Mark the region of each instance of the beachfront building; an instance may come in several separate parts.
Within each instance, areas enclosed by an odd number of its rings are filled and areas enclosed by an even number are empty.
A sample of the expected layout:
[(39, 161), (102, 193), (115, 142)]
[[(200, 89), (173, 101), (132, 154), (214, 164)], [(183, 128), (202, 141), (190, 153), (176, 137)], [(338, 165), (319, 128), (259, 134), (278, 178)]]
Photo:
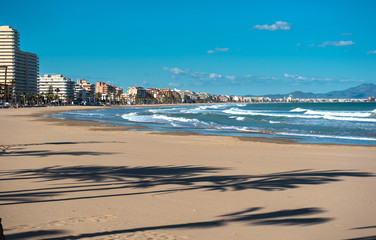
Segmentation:
[(146, 89), (146, 92), (148, 96), (150, 99), (151, 103), (159, 103), (160, 98), (161, 100), (162, 93), (161, 89), (157, 88), (150, 88)]
[(180, 102), (183, 103), (187, 102), (186, 101), (186, 97), (187, 98), (184, 91), (180, 90), (175, 88), (173, 91), (177, 94), (178, 94), (180, 98)]
[(87, 93), (85, 89), (80, 85), (79, 84), (74, 82), (73, 91), (74, 89), (74, 99), (73, 97), (74, 103), (79, 104), (85, 104), (87, 101)]
[(77, 85), (79, 85), (79, 87), (76, 87), (79, 97), (81, 96), (82, 100), (82, 101), (89, 102), (93, 102), (94, 100), (95, 89), (95, 85), (91, 83), (87, 82), (87, 80), (83, 79), (78, 79), (77, 81)]
[(143, 104), (147, 103), (147, 95), (148, 97), (146, 90), (142, 87), (137, 87), (133, 86), (128, 88), (128, 104)]
[(58, 99), (63, 101), (64, 102), (71, 102), (75, 100), (75, 82), (74, 82), (69, 78), (65, 77), (61, 74), (52, 75), (48, 74), (46, 74), (40, 77), (39, 76), (38, 84), (39, 94), (43, 94), (46, 98), (52, 96), (50, 95), (56, 96), (59, 98)]
[(101, 100), (108, 101), (114, 101), (116, 98), (116, 87), (112, 85), (107, 84), (103, 82), (96, 82), (96, 92), (101, 94)]
[(19, 93), (34, 94), (38, 93), (38, 88), (39, 60), (37, 54), (21, 51), (20, 46), (20, 36), (18, 31), (9, 26), (0, 26), (0, 83), (2, 86), (3, 91), (8, 93), (13, 92), (14, 94)]
[(229, 102), (231, 100), (229, 96), (223, 96), (219, 95), (218, 98), (220, 102)]

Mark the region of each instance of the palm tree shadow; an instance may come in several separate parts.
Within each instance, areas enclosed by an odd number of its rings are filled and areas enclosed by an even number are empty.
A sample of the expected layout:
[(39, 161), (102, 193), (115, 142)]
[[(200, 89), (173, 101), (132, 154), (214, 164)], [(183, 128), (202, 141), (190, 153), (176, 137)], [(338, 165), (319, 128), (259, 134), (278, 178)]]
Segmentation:
[(39, 143), (21, 144), (5, 145), (1, 145), (0, 157), (3, 156), (11, 157), (18, 156), (42, 157), (58, 155), (66, 155), (75, 156), (88, 155), (95, 156), (104, 155), (117, 154), (115, 153), (100, 152), (90, 151), (63, 151), (57, 152), (59, 151), (39, 150), (25, 150), (25, 148), (30, 146), (53, 145), (70, 145), (87, 144), (110, 143), (124, 143), (126, 142), (112, 141), (107, 142), (93, 141), (78, 141), (74, 142), (70, 141), (63, 142), (51, 142)]
[[(62, 180), (72, 180), (83, 185), (72, 184), (48, 188), (36, 189), (27, 189), (21, 190), (0, 192), (0, 205), (7, 205), (38, 202), (57, 201), (62, 201), (99, 198), (134, 195), (138, 194), (161, 193), (165, 192), (198, 190), (209, 191), (241, 191), (250, 189), (268, 191), (281, 191), (294, 188), (298, 188), (307, 185), (315, 185), (324, 184), (337, 181), (341, 181), (346, 177), (375, 177), (372, 173), (353, 171), (355, 170), (338, 170), (316, 171), (307, 169), (260, 175), (222, 175), (218, 173), (227, 169), (221, 168), (194, 166), (190, 165), (186, 166), (170, 166), (129, 167), (123, 166), (78, 166), (68, 167), (54, 166), (36, 169), (27, 169), (12, 171), (0, 171), (0, 181), (25, 180), (33, 180), (37, 181), (50, 182)], [(138, 192), (131, 193), (128, 191), (124, 193), (112, 194), (102, 194), (106, 191), (117, 189), (134, 189), (138, 190), (154, 188), (152, 187), (165, 188), (161, 190)], [(89, 192), (96, 195), (71, 198), (57, 198), (61, 195), (81, 192)], [(52, 200), (51, 197), (58, 197)]]
[(34, 238), (38, 237), (39, 238), (50, 235), (66, 234), (68, 232), (61, 230), (41, 230), (37, 231), (30, 231), (18, 233), (12, 234), (8, 234), (6, 235), (6, 239), (27, 239), (32, 237)]
[(220, 227), (239, 222), (244, 222), (250, 225), (280, 225), (307, 226), (317, 224), (321, 224), (332, 220), (331, 218), (315, 217), (305, 218), (306, 215), (313, 215), (322, 213), (326, 211), (319, 208), (310, 208), (292, 209), (270, 212), (248, 214), (263, 209), (260, 207), (255, 208), (251, 208), (243, 211), (218, 216), (216, 220), (177, 224), (146, 227), (135, 228), (129, 229), (109, 231), (104, 232), (88, 233), (72, 236), (66, 236), (50, 238), (45, 238), (45, 240), (58, 240), (77, 239), (98, 237), (102, 237), (110, 235), (132, 233), (142, 231), (146, 231), (170, 229), (189, 229), (212, 228)]
[(371, 235), (373, 236), (368, 236), (356, 238), (346, 239), (344, 240), (376, 240), (376, 235)]

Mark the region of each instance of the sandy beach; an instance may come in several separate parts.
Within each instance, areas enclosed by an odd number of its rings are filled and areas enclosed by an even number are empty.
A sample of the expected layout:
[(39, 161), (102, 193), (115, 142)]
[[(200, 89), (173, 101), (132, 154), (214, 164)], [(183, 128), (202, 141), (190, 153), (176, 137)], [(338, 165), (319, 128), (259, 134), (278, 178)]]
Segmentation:
[(80, 109), (90, 109), (94, 107), (51, 107), (47, 108), (0, 109), (1, 138), (0, 143), (0, 213), (6, 239), (216, 239), (376, 239), (376, 147), (360, 146), (299, 144), (261, 139), (248, 139), (232, 137), (206, 136), (187, 134), (159, 134), (148, 132), (127, 131), (126, 127), (113, 127), (100, 123), (44, 118), (38, 115), (62, 111)]

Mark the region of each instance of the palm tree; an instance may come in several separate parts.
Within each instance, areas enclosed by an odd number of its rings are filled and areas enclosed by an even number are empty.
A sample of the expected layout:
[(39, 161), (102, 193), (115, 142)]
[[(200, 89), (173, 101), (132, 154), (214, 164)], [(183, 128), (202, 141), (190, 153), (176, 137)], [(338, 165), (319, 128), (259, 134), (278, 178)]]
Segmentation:
[(96, 104), (99, 104), (100, 101), (102, 96), (102, 93), (98, 92), (94, 95), (94, 97)]

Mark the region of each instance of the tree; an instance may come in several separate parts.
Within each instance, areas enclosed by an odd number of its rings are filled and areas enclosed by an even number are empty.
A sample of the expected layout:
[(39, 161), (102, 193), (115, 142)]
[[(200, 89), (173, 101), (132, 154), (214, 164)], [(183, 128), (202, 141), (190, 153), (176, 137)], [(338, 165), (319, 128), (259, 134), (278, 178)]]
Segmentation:
[(101, 92), (97, 92), (94, 96), (94, 97), (96, 104), (100, 104), (99, 103), (102, 97), (102, 93)]

